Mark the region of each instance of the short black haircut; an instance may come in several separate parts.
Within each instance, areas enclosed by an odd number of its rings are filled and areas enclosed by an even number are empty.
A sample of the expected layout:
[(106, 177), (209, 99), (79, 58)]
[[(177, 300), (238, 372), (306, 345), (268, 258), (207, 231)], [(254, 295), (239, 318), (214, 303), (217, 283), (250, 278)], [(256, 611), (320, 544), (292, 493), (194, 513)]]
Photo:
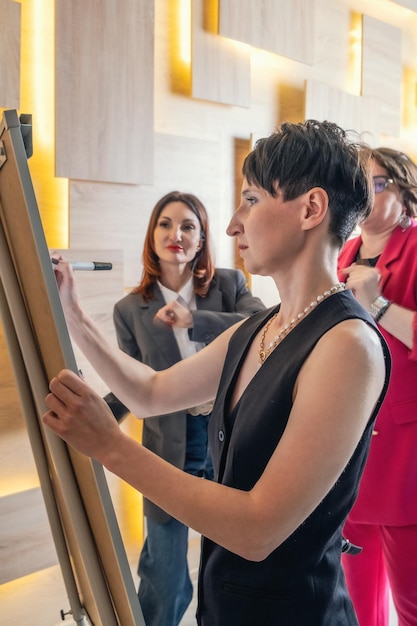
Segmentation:
[(308, 120), (302, 123), (284, 123), (269, 137), (258, 140), (244, 161), (242, 172), (248, 182), (264, 189), (274, 197), (280, 192), (284, 201), (293, 200), (314, 187), (321, 187), (326, 191), (329, 200), (330, 220), (329, 231), (340, 248), (344, 244), (358, 222), (369, 214), (373, 200), (373, 188), (370, 173), (370, 149), (363, 143), (351, 140), (349, 135), (354, 132), (344, 130), (334, 123), (325, 121)]

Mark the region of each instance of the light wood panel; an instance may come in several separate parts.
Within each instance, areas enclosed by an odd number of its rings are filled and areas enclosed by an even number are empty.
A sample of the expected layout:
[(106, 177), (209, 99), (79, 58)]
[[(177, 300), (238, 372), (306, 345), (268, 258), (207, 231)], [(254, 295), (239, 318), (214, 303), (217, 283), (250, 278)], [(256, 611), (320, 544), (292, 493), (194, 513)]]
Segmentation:
[(0, 108), (20, 108), (20, 37), (21, 15), (21, 4), (10, 0), (0, 0)]
[(314, 21), (316, 0), (270, 0), (238, 0), (219, 0), (219, 34), (307, 64), (312, 64), (314, 60)]
[(402, 6), (410, 9), (416, 12), (417, 12), (417, 0), (391, 0), (395, 3)]
[(226, 237), (217, 210), (220, 204), (220, 190), (218, 184), (220, 177), (220, 145), (214, 141), (197, 140), (192, 138), (161, 134), (156, 134), (155, 139), (155, 158), (158, 165), (153, 186), (123, 186), (73, 181), (70, 185), (70, 207), (71, 213), (70, 236), (71, 248), (87, 248), (92, 236), (105, 250), (112, 247), (123, 249), (124, 275), (124, 287), (132, 287), (139, 282), (142, 270), (142, 247), (151, 211), (156, 202), (166, 193), (173, 190), (187, 191), (196, 194), (205, 204), (209, 212), (211, 229), (214, 239), (219, 236)]
[(379, 115), (376, 121), (381, 133), (396, 136), (400, 135), (401, 117), (401, 87), (402, 75), (401, 46), (402, 42), (401, 30), (386, 23), (364, 15), (363, 20), (363, 28), (362, 45), (363, 49), (362, 78), (362, 95), (375, 98), (379, 101), (380, 105)]
[(56, 175), (73, 179), (150, 184), (153, 178), (153, 166), (154, 6), (153, 0), (126, 0), (122, 3), (118, 0), (71, 0), (56, 0)]
[(362, 134), (362, 139), (373, 146), (379, 142), (380, 130), (379, 123), (381, 104), (377, 98), (356, 96), (328, 84), (310, 79), (306, 81), (305, 98), (305, 117), (308, 118), (335, 122), (345, 129), (350, 129)]
[(231, 41), (217, 35), (217, 1), (209, 0), (192, 0), (192, 93), (193, 97), (225, 104), (246, 107), (250, 107), (250, 52), (248, 47), (238, 46)]

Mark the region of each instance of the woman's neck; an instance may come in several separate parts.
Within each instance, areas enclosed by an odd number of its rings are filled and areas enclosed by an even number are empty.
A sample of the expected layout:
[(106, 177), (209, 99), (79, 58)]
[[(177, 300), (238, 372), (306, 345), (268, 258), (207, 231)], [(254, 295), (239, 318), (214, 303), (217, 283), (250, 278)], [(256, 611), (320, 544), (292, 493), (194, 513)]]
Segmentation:
[(317, 246), (303, 254), (301, 258), (294, 260), (280, 271), (273, 276), (281, 300), (280, 321), (284, 323), (291, 319), (307, 306), (318, 296), (338, 283), (336, 268), (339, 249), (332, 244), (325, 242), (325, 245)]
[(277, 324), (284, 324), (296, 316), (320, 296), (335, 285), (339, 284), (336, 272), (333, 267), (329, 267), (321, 260), (317, 260), (318, 263), (309, 265), (309, 269), (302, 274), (301, 278), (294, 276), (286, 276), (284, 280), (275, 280), (276, 284), (281, 300), (281, 305), (279, 315), (277, 320)]
[(191, 268), (189, 264), (182, 266), (174, 265), (176, 266), (169, 265), (162, 267), (162, 273), (159, 279), (162, 284), (169, 289), (177, 293), (179, 293), (184, 286), (190, 279), (192, 276), (192, 272)]
[(374, 258), (380, 255), (383, 251), (391, 235), (391, 232), (385, 233), (370, 234), (365, 231), (362, 231), (361, 234), (362, 243), (360, 247), (360, 258)]

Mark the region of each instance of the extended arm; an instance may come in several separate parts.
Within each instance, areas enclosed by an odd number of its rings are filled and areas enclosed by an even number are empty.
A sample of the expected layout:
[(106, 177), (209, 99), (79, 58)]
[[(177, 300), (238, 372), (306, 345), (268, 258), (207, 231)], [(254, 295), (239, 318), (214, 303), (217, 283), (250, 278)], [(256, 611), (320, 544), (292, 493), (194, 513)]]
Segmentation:
[[(385, 371), (381, 346), (375, 333), (362, 322), (351, 320), (338, 325), (322, 338), (303, 367), (294, 390), (294, 402), (287, 427), (262, 476), (251, 491), (245, 492), (187, 474), (173, 467), (124, 434), (118, 427), (103, 401), (75, 374), (65, 371), (51, 382), (47, 403), (51, 410), (44, 417), (45, 423), (80, 451), (92, 456), (179, 520), (221, 545), (247, 559), (262, 560), (297, 528), (316, 507), (336, 482), (356, 447), (383, 387)], [(323, 389), (323, 371), (326, 385)]]
[(93, 321), (80, 307), (73, 273), (68, 263), (61, 261), (55, 270), (66, 319), (71, 336), (99, 375), (117, 397), (136, 414), (142, 417), (167, 413), (204, 403), (215, 397), (232, 328), (206, 349), (166, 370), (158, 372), (131, 357), (118, 348), (103, 335)]

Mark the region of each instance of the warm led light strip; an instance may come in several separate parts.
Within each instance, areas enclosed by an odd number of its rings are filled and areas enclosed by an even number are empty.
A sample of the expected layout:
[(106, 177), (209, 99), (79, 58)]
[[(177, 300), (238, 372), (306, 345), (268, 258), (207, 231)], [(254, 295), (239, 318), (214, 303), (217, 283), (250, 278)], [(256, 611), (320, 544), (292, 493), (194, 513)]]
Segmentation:
[(54, 25), (55, 17), (55, 0), (22, 0), (22, 20), (21, 89), (21, 106), (20, 113), (32, 114), (34, 152), (29, 164), (36, 195), (48, 245), (53, 248), (68, 248), (68, 179), (55, 178), (55, 31)]

